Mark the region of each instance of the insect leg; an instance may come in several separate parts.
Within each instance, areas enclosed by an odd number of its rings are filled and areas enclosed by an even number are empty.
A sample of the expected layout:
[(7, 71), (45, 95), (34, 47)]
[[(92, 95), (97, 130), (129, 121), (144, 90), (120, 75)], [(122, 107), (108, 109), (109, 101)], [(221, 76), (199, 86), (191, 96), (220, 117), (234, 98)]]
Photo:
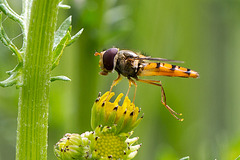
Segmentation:
[(112, 88), (118, 84), (121, 79), (121, 75), (119, 73), (117, 79), (114, 80), (110, 88), (109, 93), (110, 94), (112, 90)]
[(132, 102), (134, 103), (136, 94), (137, 86), (136, 82), (132, 79), (130, 78), (128, 78), (129, 82), (129, 87), (126, 95), (127, 97), (130, 90), (132, 83), (135, 87), (135, 90), (133, 100)]
[(117, 85), (121, 79), (121, 75), (119, 73), (117, 79), (114, 80), (110, 88), (109, 93), (106, 99), (107, 99), (111, 92), (113, 88), (113, 87)]
[(117, 85), (121, 79), (121, 75), (119, 73), (117, 79), (114, 80), (110, 88), (108, 95), (107, 94), (106, 101), (109, 96), (113, 88), (113, 87)]
[(128, 90), (126, 94), (126, 98), (127, 97), (131, 87), (132, 83), (129, 78), (129, 86)]
[(174, 110), (169, 107), (166, 103), (166, 97), (163, 86), (162, 85), (161, 81), (155, 80), (145, 80), (136, 78), (137, 81), (146, 83), (158, 86), (162, 87), (161, 88), (161, 94), (162, 92), (161, 97), (161, 102), (168, 110), (174, 117), (180, 121), (183, 121), (183, 119), (177, 117), (177, 115), (181, 115), (180, 116), (183, 114), (175, 112)]

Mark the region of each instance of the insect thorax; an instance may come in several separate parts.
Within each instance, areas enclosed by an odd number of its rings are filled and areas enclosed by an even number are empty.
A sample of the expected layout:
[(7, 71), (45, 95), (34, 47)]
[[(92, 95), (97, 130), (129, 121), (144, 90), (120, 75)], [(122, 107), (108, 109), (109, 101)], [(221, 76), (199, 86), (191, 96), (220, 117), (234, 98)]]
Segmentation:
[(115, 69), (118, 73), (123, 75), (124, 76), (129, 78), (131, 77), (136, 78), (137, 76), (137, 74), (140, 68), (140, 61), (138, 60), (134, 60), (134, 58), (138, 57), (138, 55), (131, 51), (127, 50), (120, 50), (118, 54), (116, 55), (115, 60)]

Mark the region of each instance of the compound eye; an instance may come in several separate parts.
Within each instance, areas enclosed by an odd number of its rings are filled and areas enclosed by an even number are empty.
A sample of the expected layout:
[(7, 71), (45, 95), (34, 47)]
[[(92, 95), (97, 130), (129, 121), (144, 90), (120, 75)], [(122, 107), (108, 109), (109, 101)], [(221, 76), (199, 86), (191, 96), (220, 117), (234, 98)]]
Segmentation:
[(107, 50), (106, 50), (104, 54), (103, 55), (103, 64), (105, 69), (109, 71), (112, 71), (114, 67), (114, 58), (118, 51), (118, 49), (116, 48), (111, 48)]

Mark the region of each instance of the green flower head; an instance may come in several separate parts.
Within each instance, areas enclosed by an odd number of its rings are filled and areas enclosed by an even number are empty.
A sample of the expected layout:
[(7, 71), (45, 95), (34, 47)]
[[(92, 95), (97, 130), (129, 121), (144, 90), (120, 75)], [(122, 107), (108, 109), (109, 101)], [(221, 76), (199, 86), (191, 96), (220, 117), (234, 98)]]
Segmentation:
[(55, 150), (55, 154), (58, 158), (63, 160), (76, 159), (83, 159), (88, 157), (89, 155), (90, 148), (89, 144), (90, 144), (89, 138), (91, 134), (92, 136), (92, 132), (86, 132), (80, 135), (78, 134), (72, 134), (68, 133), (61, 139), (59, 141), (55, 146), (54, 148)]

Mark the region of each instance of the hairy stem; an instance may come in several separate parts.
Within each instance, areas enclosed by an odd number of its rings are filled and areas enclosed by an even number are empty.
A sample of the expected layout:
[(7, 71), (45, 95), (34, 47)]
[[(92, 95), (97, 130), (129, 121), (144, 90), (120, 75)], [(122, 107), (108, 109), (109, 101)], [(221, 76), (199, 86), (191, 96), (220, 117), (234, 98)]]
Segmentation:
[(47, 160), (47, 143), (48, 121), (49, 94), (51, 66), (52, 64), (52, 52), (54, 37), (54, 31), (55, 31), (59, 0), (26, 0), (23, 4), (23, 11), (24, 31), (26, 34), (23, 44), (23, 58), (22, 81), (22, 86), (20, 89), (19, 101), (17, 135), (16, 158), (18, 160)]

